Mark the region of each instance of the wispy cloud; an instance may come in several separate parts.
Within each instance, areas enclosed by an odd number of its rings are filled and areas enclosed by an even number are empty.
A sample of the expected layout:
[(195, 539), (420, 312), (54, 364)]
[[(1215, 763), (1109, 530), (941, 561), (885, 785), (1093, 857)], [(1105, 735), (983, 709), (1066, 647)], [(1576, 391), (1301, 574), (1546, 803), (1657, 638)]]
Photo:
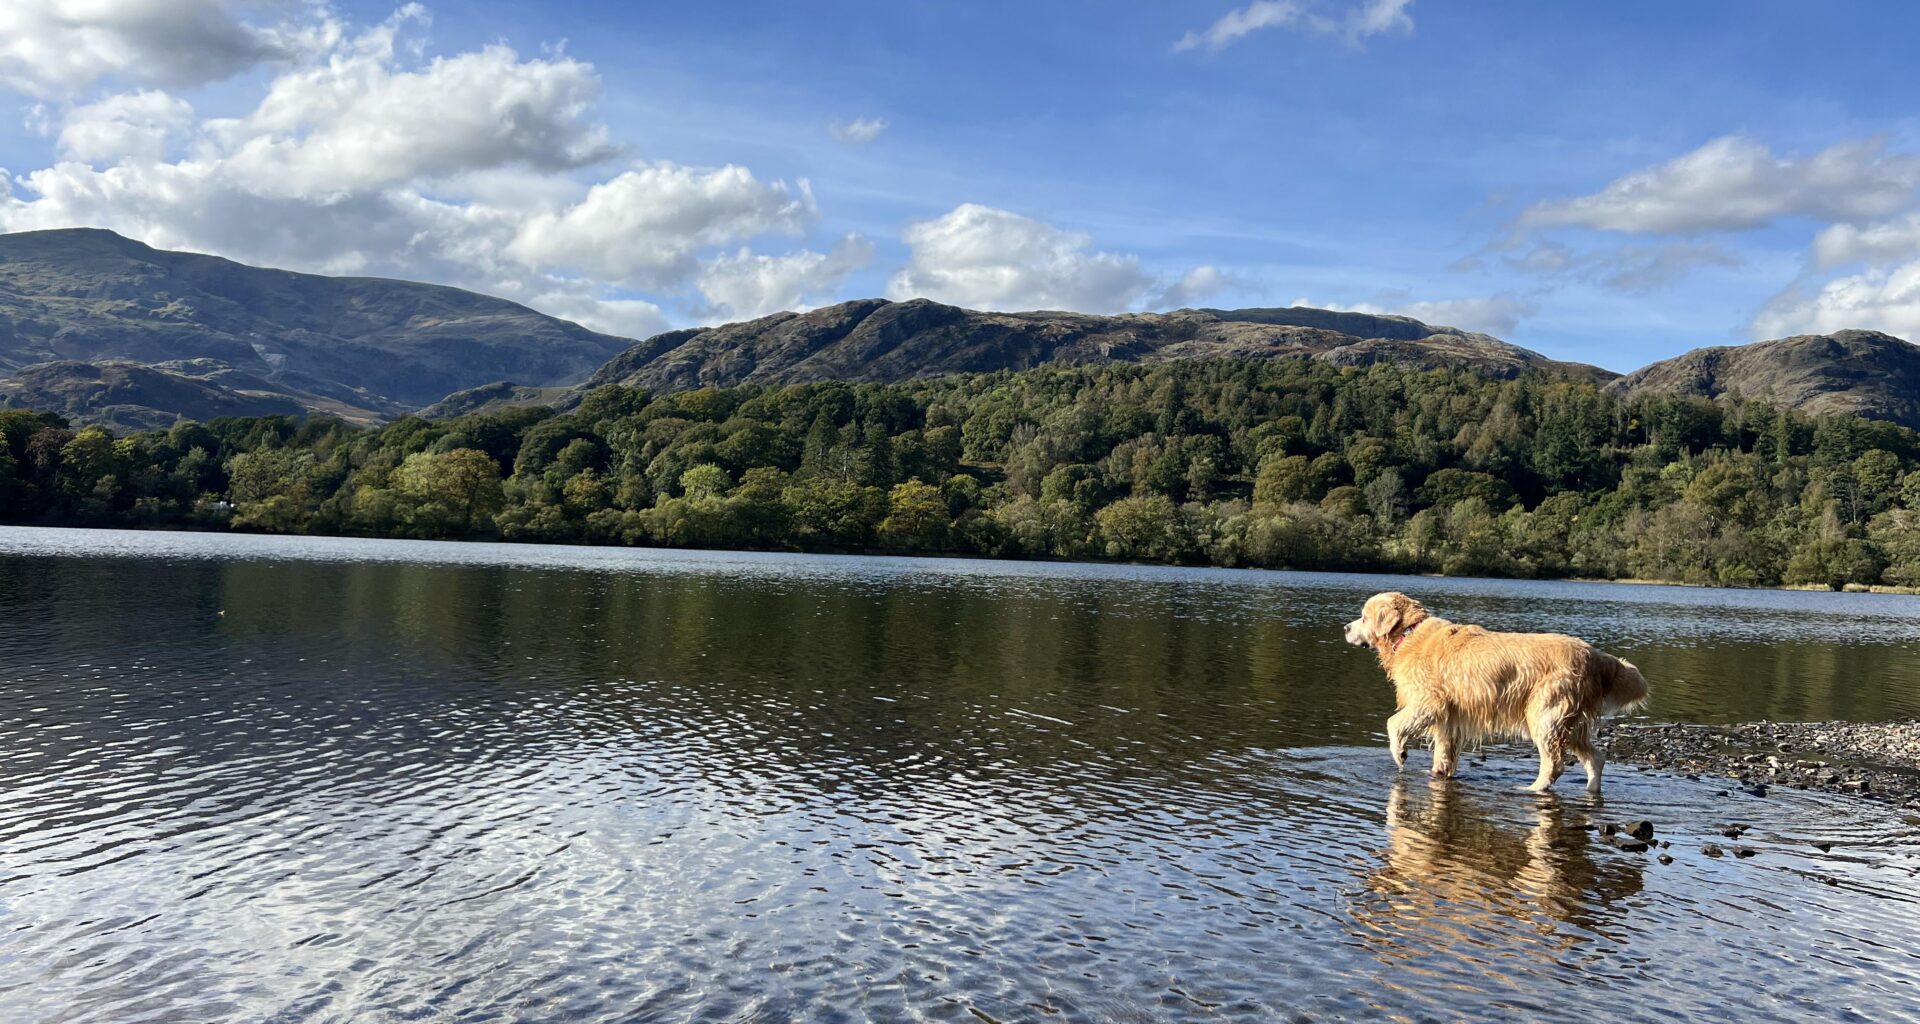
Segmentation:
[(1521, 231), (1557, 227), (1580, 227), (1628, 233), (1681, 235), (1754, 229), (1783, 216), (1804, 216), (1827, 221), (1858, 222), (1886, 216), (1911, 204), (1920, 182), (1920, 154), (1887, 152), (1886, 139), (1875, 137), (1844, 142), (1809, 156), (1775, 156), (1764, 144), (1738, 135), (1715, 139), (1671, 161), (1620, 177), (1593, 194), (1535, 204), (1521, 213), (1515, 225)]
[(1634, 294), (1643, 294), (1678, 284), (1693, 270), (1712, 267), (1732, 268), (1744, 265), (1740, 255), (1713, 244), (1702, 242), (1675, 242), (1648, 245), (1628, 244), (1590, 251), (1579, 251), (1557, 241), (1543, 240), (1519, 255), (1503, 257), (1502, 263), (1515, 271), (1565, 280), (1588, 281), (1612, 290)]
[(1245, 6), (1229, 12), (1206, 29), (1187, 32), (1173, 47), (1178, 51), (1197, 49), (1220, 50), (1257, 31), (1277, 28), (1343, 37), (1351, 43), (1370, 36), (1387, 33), (1412, 33), (1413, 22), (1408, 10), (1413, 0), (1369, 0), (1343, 5), (1319, 3), (1314, 0), (1257, 0)]
[(1530, 298), (1510, 293), (1440, 299), (1416, 300), (1404, 292), (1381, 296), (1378, 301), (1346, 304), (1317, 302), (1305, 297), (1295, 299), (1293, 305), (1380, 315), (1394, 315), (1410, 317), (1430, 326), (1445, 326), (1500, 335), (1510, 335), (1523, 320), (1537, 311), (1537, 304)]
[(855, 145), (864, 145), (872, 142), (890, 127), (890, 123), (883, 118), (870, 118), (862, 117), (847, 122), (836, 121), (828, 125), (829, 134), (838, 141)]

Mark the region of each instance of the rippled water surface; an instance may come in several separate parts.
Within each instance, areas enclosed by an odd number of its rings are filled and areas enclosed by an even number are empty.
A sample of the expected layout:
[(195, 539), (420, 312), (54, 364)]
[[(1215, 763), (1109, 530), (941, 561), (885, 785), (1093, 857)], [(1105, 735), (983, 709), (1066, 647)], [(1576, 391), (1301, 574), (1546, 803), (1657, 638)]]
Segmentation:
[[(1496, 749), (1444, 787), (1392, 773), (1379, 731), (1392, 697), (1370, 657), (1339, 644), (1339, 625), (1375, 589), (1405, 588), (1453, 619), (1583, 634), (1638, 662), (1655, 684), (1657, 719), (1884, 718), (1920, 715), (1920, 602), (1911, 598), (1143, 568), (0, 529), (0, 1021), (1271, 1020), (1911, 1019), (1920, 1000), (1920, 840), (1894, 811), (1786, 791), (1762, 800), (1703, 781), (1615, 769), (1605, 806), (1515, 793), (1533, 774), (1526, 759)], [(1649, 817), (1673, 843), (1671, 864), (1598, 844), (1583, 823)], [(1753, 859), (1707, 858), (1700, 847), (1728, 822), (1749, 823)]]

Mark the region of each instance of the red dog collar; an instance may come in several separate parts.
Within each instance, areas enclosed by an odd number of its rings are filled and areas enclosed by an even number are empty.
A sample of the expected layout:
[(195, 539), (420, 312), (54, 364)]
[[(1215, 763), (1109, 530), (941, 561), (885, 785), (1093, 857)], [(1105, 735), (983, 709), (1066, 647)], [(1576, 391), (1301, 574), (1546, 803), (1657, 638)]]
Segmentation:
[(1404, 640), (1411, 635), (1411, 633), (1419, 627), (1420, 623), (1415, 623), (1393, 641), (1391, 650), (1395, 652)]

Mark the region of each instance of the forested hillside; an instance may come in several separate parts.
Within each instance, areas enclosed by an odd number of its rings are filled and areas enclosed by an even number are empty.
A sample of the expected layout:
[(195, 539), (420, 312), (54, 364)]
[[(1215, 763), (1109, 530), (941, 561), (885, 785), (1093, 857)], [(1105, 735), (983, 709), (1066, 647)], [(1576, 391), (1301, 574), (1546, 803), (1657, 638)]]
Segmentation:
[(1848, 417), (1807, 418), (1747, 400), (1605, 393), (1588, 380), (1531, 374), (1500, 382), (1466, 371), (1338, 367), (1310, 361), (1209, 361), (1051, 368), (885, 384), (814, 383), (701, 389), (657, 397), (617, 386), (595, 390), (567, 415), (540, 406), (365, 429), (327, 418), (229, 418), (118, 438), (97, 426), (76, 430), (47, 414), (0, 410), (0, 519), (25, 522), (617, 544), (1100, 558), (1239, 566), (1380, 569), (1528, 576), (1644, 577), (1730, 585), (1920, 582), (1920, 434), (1895, 424)]

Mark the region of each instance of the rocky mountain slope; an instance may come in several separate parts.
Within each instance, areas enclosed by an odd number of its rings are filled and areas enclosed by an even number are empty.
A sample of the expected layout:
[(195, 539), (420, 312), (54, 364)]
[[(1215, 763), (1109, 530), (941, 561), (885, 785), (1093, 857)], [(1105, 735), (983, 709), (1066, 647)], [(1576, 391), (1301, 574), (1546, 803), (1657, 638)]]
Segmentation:
[(48, 409), (78, 420), (137, 430), (226, 415), (323, 413), (371, 424), (416, 411), (432, 418), (532, 403), (568, 407), (593, 387), (616, 383), (661, 392), (719, 385), (820, 380), (893, 381), (955, 373), (1023, 369), (1046, 363), (1156, 362), (1208, 358), (1308, 358), (1350, 367), (1386, 361), (1423, 368), (1464, 367), (1499, 378), (1534, 370), (1582, 376), (1623, 393), (1742, 394), (1803, 411), (1866, 415), (1920, 427), (1920, 348), (1885, 334), (1858, 330), (1696, 350), (1620, 377), (1597, 367), (1557, 361), (1493, 337), (1404, 317), (1306, 308), (1196, 309), (1106, 316), (1050, 311), (1007, 313), (968, 310), (925, 300), (868, 299), (737, 323), (672, 331), (639, 342), (596, 333), (508, 301), (446, 287), (372, 278), (336, 278), (251, 267), (215, 257), (158, 250), (107, 231), (73, 229), (0, 234), (0, 404)]
[(922, 299), (897, 302), (866, 298), (803, 313), (782, 313), (746, 322), (663, 333), (633, 346), (600, 368), (576, 393), (614, 383), (656, 391), (683, 390), (702, 386), (818, 380), (890, 381), (955, 373), (1023, 369), (1043, 363), (1151, 362), (1222, 357), (1319, 359), (1342, 365), (1363, 365), (1388, 359), (1418, 366), (1466, 366), (1502, 378), (1530, 369), (1555, 370), (1607, 381), (1614, 375), (1598, 368), (1559, 362), (1487, 335), (1428, 325), (1409, 318), (1300, 308), (1228, 310), (1200, 309), (1104, 316), (1064, 312), (995, 313), (963, 309)]
[[(277, 396), (299, 408), (376, 421), (434, 401), (450, 392), (509, 377), (537, 385), (576, 383), (633, 342), (597, 333), (510, 302), (453, 288), (384, 279), (328, 277), (252, 267), (211, 256), (159, 250), (104, 230), (70, 229), (0, 234), (0, 374), (10, 395), (57, 393), (63, 410), (86, 419), (167, 418), (191, 406), (173, 403), (209, 388), (232, 390), (238, 402)], [(117, 364), (90, 379), (113, 382), (97, 393), (74, 364)], [(125, 364), (145, 364), (155, 373), (132, 373)], [(57, 365), (24, 375), (24, 368), (50, 363)]]
[(1647, 392), (1715, 396), (1735, 394), (1810, 413), (1841, 413), (1889, 420), (1920, 429), (1920, 347), (1881, 332), (1845, 329), (1829, 335), (1805, 335), (1744, 345), (1701, 348), (1648, 366), (1613, 381), (1609, 387), (1623, 393)]
[(99, 362), (57, 361), (24, 367), (9, 377), (0, 377), (0, 405), (56, 412), (72, 420), (103, 424), (121, 430), (166, 429), (180, 417), (203, 421), (223, 416), (298, 415), (307, 410), (299, 402), (279, 393), (243, 393), (203, 379), (130, 361), (104, 360)]

